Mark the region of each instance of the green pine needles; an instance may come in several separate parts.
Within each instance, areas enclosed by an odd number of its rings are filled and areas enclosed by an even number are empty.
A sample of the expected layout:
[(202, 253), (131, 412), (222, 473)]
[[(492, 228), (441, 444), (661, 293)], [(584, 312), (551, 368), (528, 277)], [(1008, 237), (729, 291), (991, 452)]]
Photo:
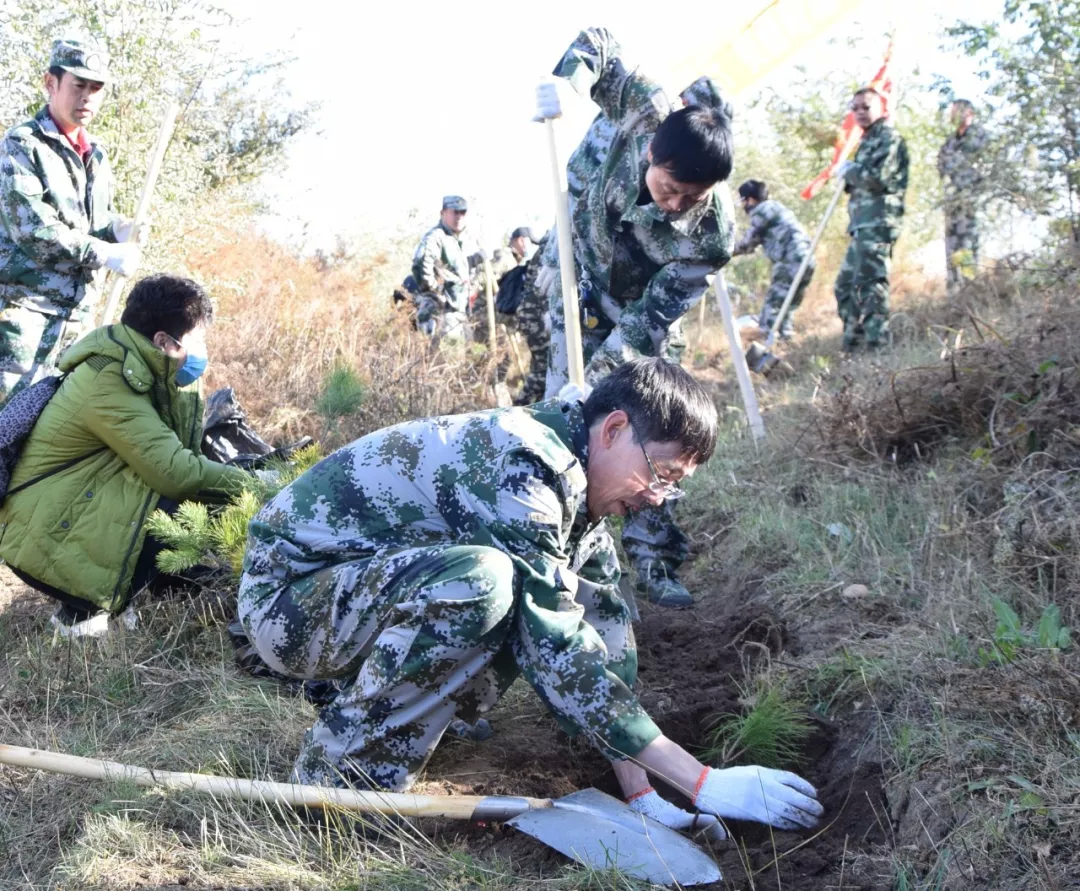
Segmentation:
[(744, 690), (740, 700), (748, 705), (744, 714), (725, 714), (716, 720), (709, 734), (705, 756), (708, 761), (725, 765), (751, 764), (780, 769), (797, 768), (802, 758), (804, 746), (814, 727), (808, 718), (806, 705), (780, 687), (769, 687), (760, 681), (755, 692)]
[(264, 504), (323, 457), (318, 445), (313, 444), (294, 453), (289, 461), (272, 461), (267, 468), (278, 474), (272, 482), (252, 476), (248, 486), (225, 506), (213, 512), (203, 503), (184, 502), (173, 516), (157, 510), (147, 520), (148, 531), (167, 546), (157, 557), (157, 566), (162, 572), (175, 575), (200, 565), (226, 570), (232, 579), (238, 579), (242, 572), (249, 523)]

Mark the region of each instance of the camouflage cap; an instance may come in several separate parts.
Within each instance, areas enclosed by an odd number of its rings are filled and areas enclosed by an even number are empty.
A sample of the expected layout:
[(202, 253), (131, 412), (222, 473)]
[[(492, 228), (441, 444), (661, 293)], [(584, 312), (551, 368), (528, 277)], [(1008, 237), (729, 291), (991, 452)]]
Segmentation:
[(70, 39), (60, 39), (53, 42), (49, 65), (50, 68), (57, 67), (82, 79), (103, 83), (112, 80), (108, 70), (109, 60), (107, 53), (97, 47), (78, 40)]
[(694, 81), (679, 94), (685, 106), (695, 106), (716, 108), (722, 111), (730, 120), (733, 116), (733, 108), (731, 103), (724, 95), (719, 86), (710, 77), (704, 76)]
[(466, 200), (462, 197), (454, 195), (443, 196), (442, 205), (443, 210), (449, 209), (463, 212), (468, 210)]

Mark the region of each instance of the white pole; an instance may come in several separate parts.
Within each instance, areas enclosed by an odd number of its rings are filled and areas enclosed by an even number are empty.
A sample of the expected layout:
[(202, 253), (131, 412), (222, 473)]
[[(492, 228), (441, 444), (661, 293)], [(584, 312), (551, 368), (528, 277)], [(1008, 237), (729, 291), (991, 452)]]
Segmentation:
[(736, 329), (731, 305), (723, 272), (719, 271), (715, 276), (713, 284), (719, 301), (722, 319), (727, 337), (738, 382), (752, 437), (757, 442), (765, 437), (765, 430), (742, 346), (741, 339)]
[(548, 137), (553, 187), (556, 209), (556, 221), (565, 322), (566, 344), (568, 359), (568, 381), (579, 388), (584, 389), (584, 369), (579, 307), (569, 209), (568, 192), (565, 170), (559, 162), (553, 119), (545, 119)]
[[(179, 100), (171, 99), (160, 126), (133, 222), (131, 240), (137, 240), (139, 229), (144, 224), (165, 153), (171, 138), (179, 110)], [(109, 325), (112, 321), (123, 289), (125, 277), (117, 273), (112, 280), (108, 297), (101, 319), (101, 325)]]

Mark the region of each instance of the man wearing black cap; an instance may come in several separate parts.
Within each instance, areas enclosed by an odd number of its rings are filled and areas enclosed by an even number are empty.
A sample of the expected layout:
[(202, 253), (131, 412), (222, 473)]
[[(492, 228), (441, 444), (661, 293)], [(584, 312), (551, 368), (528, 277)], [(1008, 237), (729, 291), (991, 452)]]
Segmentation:
[(425, 234), (418, 246), (413, 258), (412, 273), (419, 288), (417, 322), (418, 328), (426, 334), (453, 341), (465, 341), (467, 334), (467, 317), (469, 298), (472, 288), (468, 256), (464, 248), (462, 235), (466, 226), (467, 202), (461, 196), (449, 195), (444, 197), (439, 223)]
[(102, 106), (110, 79), (105, 52), (79, 40), (55, 40), (44, 82), (49, 102), (32, 119), (9, 130), (0, 146), (0, 403), (46, 374), (63, 348), (78, 337), (91, 315), (107, 270), (131, 276), (141, 260), (131, 221), (113, 212), (113, 188), (109, 161), (102, 146), (86, 131)]

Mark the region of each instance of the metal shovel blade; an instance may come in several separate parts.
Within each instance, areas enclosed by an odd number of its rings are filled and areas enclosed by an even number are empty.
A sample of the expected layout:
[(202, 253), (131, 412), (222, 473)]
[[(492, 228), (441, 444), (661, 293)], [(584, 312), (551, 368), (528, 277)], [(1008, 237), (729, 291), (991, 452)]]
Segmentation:
[(745, 357), (748, 367), (756, 373), (766, 376), (780, 363), (781, 359), (759, 343), (751, 343), (746, 352)]
[(676, 884), (690, 886), (719, 881), (722, 875), (715, 861), (704, 851), (683, 835), (637, 813), (620, 800), (590, 787), (555, 800), (552, 807), (530, 809), (508, 821), (510, 825), (583, 864), (600, 869), (617, 869), (625, 875), (667, 885)]

